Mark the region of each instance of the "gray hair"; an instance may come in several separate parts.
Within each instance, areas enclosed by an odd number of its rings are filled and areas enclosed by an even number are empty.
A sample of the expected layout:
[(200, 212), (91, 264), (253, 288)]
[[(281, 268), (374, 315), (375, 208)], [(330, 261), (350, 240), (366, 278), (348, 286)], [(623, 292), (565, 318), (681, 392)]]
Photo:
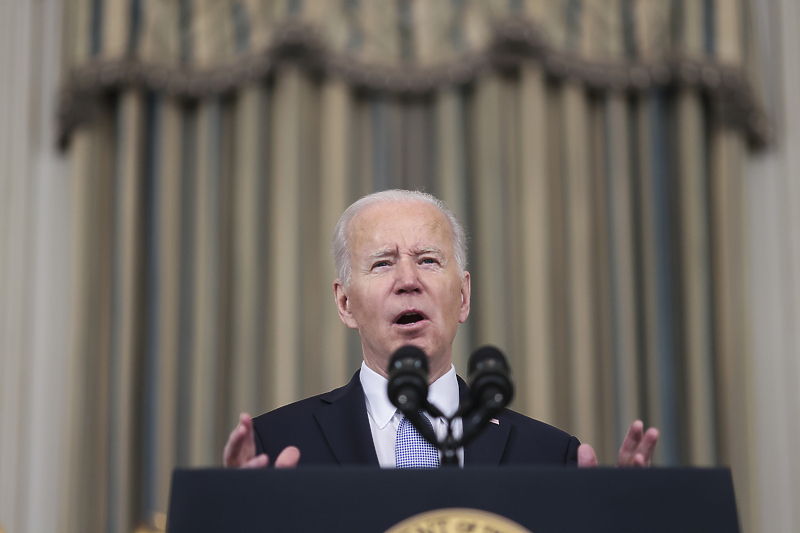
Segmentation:
[(349, 285), (351, 273), (350, 254), (348, 246), (348, 236), (349, 224), (356, 215), (367, 207), (378, 204), (395, 203), (411, 203), (420, 202), (434, 205), (445, 217), (449, 224), (456, 264), (461, 276), (467, 265), (466, 244), (466, 237), (464, 227), (454, 214), (442, 201), (430, 194), (419, 191), (414, 191), (395, 189), (376, 192), (363, 197), (348, 207), (341, 216), (334, 230), (332, 245), (332, 253), (338, 278), (345, 286)]

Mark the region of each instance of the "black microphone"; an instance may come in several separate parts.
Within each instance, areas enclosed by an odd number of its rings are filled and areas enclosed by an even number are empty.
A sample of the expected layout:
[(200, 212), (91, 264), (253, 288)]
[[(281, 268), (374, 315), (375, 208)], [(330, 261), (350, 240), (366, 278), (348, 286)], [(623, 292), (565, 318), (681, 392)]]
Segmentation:
[(411, 345), (402, 347), (396, 351), (390, 360), (388, 371), (388, 396), (392, 404), (396, 406), (405, 415), (411, 413), (415, 414), (427, 405), (428, 381), (428, 368), (427, 359), (424, 353), (420, 348)]
[(494, 414), (509, 404), (513, 397), (514, 391), (513, 385), (509, 375), (509, 367), (505, 357), (500, 350), (492, 346), (485, 346), (480, 348), (470, 356), (468, 364), (468, 381), (473, 401), (473, 407), (484, 408)]
[(485, 346), (480, 348), (470, 356), (468, 363), (468, 380), (471, 396), (470, 401), (464, 407), (462, 412), (463, 430), (461, 445), (465, 446), (479, 435), (493, 417), (503, 408), (508, 405), (513, 397), (513, 385), (509, 376), (509, 369), (506, 359), (498, 349), (492, 346)]
[(432, 426), (424, 420), (425, 415), (420, 411), (425, 410), (431, 410), (432, 406), (427, 402), (428, 386), (428, 368), (426, 354), (419, 348), (411, 345), (399, 348), (390, 360), (388, 371), (388, 396), (392, 404), (396, 406), (418, 431), (420, 435), (436, 447), (440, 446)]

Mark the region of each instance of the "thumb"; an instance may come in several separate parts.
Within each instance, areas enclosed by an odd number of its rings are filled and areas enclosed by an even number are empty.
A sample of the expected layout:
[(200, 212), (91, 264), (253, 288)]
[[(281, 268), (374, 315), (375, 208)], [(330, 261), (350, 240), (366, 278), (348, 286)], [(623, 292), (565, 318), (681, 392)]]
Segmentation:
[(586, 444), (581, 444), (578, 449), (578, 467), (597, 467), (598, 465), (596, 455), (593, 449), (590, 445)]

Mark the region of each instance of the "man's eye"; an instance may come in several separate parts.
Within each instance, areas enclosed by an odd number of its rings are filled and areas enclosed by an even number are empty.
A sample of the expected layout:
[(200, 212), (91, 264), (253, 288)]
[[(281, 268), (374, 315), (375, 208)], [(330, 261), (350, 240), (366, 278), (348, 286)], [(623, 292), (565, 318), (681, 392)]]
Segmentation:
[(422, 261), (423, 264), (438, 264), (439, 262), (437, 259), (433, 258), (424, 258)]
[(379, 261), (373, 264), (372, 269), (385, 266), (389, 266), (389, 262), (384, 260), (385, 261)]

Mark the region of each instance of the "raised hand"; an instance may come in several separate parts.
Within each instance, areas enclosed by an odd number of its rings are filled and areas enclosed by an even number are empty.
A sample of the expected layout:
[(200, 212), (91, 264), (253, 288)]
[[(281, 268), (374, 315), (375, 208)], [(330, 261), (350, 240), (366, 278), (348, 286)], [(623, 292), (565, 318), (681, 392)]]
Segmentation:
[(617, 466), (628, 467), (646, 467), (650, 466), (652, 456), (659, 437), (659, 431), (655, 428), (649, 428), (645, 434), (644, 429), (644, 425), (641, 420), (637, 420), (632, 423), (621, 447), (619, 452)]
[[(651, 460), (659, 435), (658, 428), (649, 428), (645, 433), (643, 421), (637, 420), (632, 423), (620, 449), (617, 463), (617, 467), (650, 467)], [(594, 467), (598, 466), (596, 455), (592, 447), (587, 444), (582, 444), (578, 450), (578, 467)]]
[[(231, 433), (223, 451), (223, 463), (226, 468), (262, 468), (269, 465), (269, 457), (263, 453), (256, 456), (255, 439), (252, 419), (248, 413), (241, 413), (239, 425)], [(275, 461), (275, 468), (291, 468), (296, 466), (300, 457), (300, 451), (295, 446), (290, 446), (281, 451)]]

